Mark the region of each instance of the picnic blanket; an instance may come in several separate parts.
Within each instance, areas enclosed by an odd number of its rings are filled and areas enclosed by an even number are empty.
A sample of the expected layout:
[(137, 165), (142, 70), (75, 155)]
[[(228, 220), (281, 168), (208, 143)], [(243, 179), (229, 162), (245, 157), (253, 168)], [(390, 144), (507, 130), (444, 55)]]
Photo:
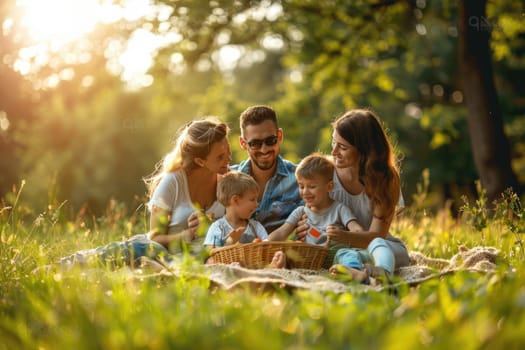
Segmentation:
[[(403, 284), (414, 286), (434, 278), (460, 271), (468, 271), (478, 273), (492, 273), (496, 267), (496, 261), (500, 252), (497, 248), (480, 246), (471, 248), (458, 247), (458, 253), (449, 259), (433, 258), (415, 250), (410, 253), (410, 265), (399, 269), (396, 273), (392, 284), (365, 285), (334, 277), (325, 270), (279, 269), (262, 269), (252, 270), (243, 268), (239, 266), (217, 264), (205, 266), (197, 272), (191, 273), (196, 277), (204, 277), (209, 279), (213, 288), (228, 290), (241, 288), (259, 291), (307, 289), (311, 290), (340, 293), (344, 292), (374, 290), (380, 291), (385, 289), (394, 288), (398, 285)], [(174, 265), (168, 268), (160, 266), (159, 271), (148, 276), (157, 276), (178, 278), (183, 276), (188, 278), (188, 272)], [(146, 275), (136, 275), (143, 279)]]

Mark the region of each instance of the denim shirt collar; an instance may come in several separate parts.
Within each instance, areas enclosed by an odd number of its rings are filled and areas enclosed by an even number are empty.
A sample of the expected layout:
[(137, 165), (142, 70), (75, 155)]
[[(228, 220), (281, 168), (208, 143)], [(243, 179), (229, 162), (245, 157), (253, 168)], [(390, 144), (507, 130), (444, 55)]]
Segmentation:
[[(279, 156), (278, 154), (277, 160), (277, 164), (276, 171), (274, 175), (274, 176), (278, 175), (282, 177), (286, 177), (290, 172), (287, 168), (283, 159), (280, 154)], [(244, 173), (251, 174), (252, 165), (250, 159), (248, 158), (240, 163), (238, 169), (240, 171)]]

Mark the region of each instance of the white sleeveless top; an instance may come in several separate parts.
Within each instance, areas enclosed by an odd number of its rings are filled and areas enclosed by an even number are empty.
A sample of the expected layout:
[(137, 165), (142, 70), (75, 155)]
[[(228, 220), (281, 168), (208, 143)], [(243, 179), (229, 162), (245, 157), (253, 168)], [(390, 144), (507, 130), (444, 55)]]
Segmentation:
[[(335, 200), (341, 202), (351, 209), (351, 210), (357, 218), (357, 222), (362, 226), (364, 230), (368, 230), (372, 222), (373, 216), (372, 208), (369, 197), (366, 194), (364, 190), (360, 194), (354, 195), (349, 193), (345, 190), (338, 177), (336, 171), (334, 171), (333, 179), (334, 183), (334, 189), (330, 193), (330, 197)], [(404, 200), (401, 193), (398, 204), (399, 209), (404, 207)]]
[[(171, 218), (168, 228), (168, 233), (177, 233), (188, 227), (187, 219), (191, 214), (197, 210), (190, 197), (186, 174), (181, 168), (173, 172), (169, 173), (164, 176), (156, 188), (148, 205), (150, 209), (155, 206), (170, 212)], [(205, 214), (213, 218), (212, 221), (224, 215), (225, 211), (225, 207), (216, 200), (210, 207), (206, 209)]]

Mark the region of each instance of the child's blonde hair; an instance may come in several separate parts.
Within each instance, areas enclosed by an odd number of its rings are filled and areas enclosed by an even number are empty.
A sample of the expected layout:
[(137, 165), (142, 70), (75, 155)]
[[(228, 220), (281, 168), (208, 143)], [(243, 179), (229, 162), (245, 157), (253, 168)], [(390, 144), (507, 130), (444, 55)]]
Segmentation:
[(218, 201), (226, 207), (230, 205), (230, 201), (232, 197), (236, 195), (241, 196), (249, 190), (255, 190), (259, 191), (259, 186), (252, 176), (238, 171), (230, 171), (224, 175), (218, 184), (218, 192), (217, 197)]
[(296, 177), (301, 177), (307, 179), (311, 179), (317, 176), (321, 177), (328, 182), (332, 180), (335, 168), (332, 160), (328, 157), (318, 152), (314, 152), (303, 159), (298, 165), (295, 172)]

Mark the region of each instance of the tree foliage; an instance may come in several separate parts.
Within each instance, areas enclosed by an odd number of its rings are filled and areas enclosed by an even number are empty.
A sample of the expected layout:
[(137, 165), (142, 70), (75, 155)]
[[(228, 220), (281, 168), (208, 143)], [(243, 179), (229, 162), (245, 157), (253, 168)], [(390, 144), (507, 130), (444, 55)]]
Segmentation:
[[(285, 135), (282, 151), (286, 157), (296, 161), (314, 150), (329, 152), (331, 133), (330, 122), (348, 108), (371, 107), (381, 116), (401, 158), (405, 196), (409, 202), (424, 169), (429, 169), (431, 186), (438, 205), (444, 198), (458, 198), (470, 189), (480, 174), (475, 169), (458, 60), (458, 4), (454, 1), (300, 1), (196, 0), (154, 1), (157, 11), (130, 22), (124, 20), (99, 26), (92, 34), (69, 47), (70, 53), (88, 49), (90, 59), (84, 62), (67, 62), (60, 55), (27, 76), (14, 71), (14, 59), (27, 43), (20, 28), (14, 1), (8, 0), (0, 9), (0, 21), (13, 20), (9, 32), (2, 31), (0, 112), (5, 111), (10, 123), (8, 131), (0, 131), (2, 179), (0, 189), (4, 194), (14, 182), (26, 177), (37, 199), (54, 180), (63, 195), (78, 204), (90, 202), (99, 207), (112, 196), (125, 201), (145, 192), (140, 178), (153, 170), (154, 165), (167, 150), (179, 125), (190, 119), (209, 114), (217, 115), (229, 122), (234, 133), (231, 139), (235, 163), (246, 157), (237, 144), (239, 113), (251, 104), (270, 104), (277, 110)], [(523, 81), (525, 36), (520, 20), (525, 10), (521, 2), (499, 0), (488, 2), (486, 18), (471, 19), (470, 25), (489, 31), (495, 83), (506, 133), (509, 139), (513, 169), (522, 184), (525, 165)], [(112, 68), (116, 58), (108, 54), (110, 48), (123, 46), (137, 29), (171, 39), (154, 53), (154, 65), (149, 72), (152, 84), (134, 92), (129, 92), (116, 75), (123, 72)], [(54, 88), (42, 88), (43, 81), (70, 69), (74, 71), (73, 78), (61, 81)]]

